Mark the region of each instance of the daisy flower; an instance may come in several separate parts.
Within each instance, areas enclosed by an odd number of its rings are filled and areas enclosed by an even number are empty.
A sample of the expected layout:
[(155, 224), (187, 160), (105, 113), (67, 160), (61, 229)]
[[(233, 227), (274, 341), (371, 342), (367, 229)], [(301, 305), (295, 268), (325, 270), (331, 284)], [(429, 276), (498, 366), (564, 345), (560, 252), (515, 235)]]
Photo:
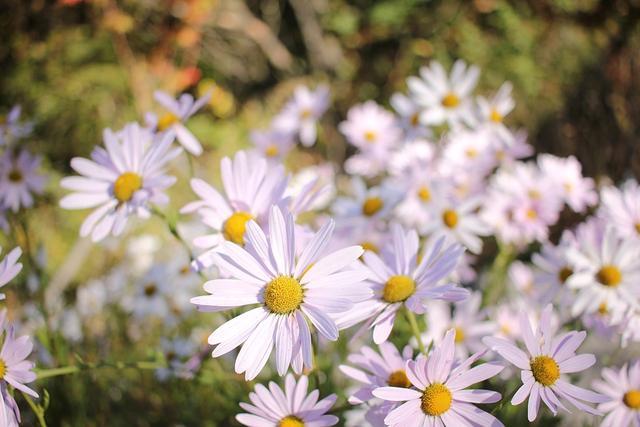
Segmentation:
[(482, 125), (486, 127), (496, 134), (502, 141), (509, 143), (514, 139), (512, 133), (503, 123), (504, 119), (515, 107), (515, 103), (511, 95), (513, 87), (510, 82), (505, 82), (489, 100), (483, 97), (477, 97), (478, 111)]
[(35, 364), (25, 359), (30, 355), (33, 348), (33, 344), (28, 336), (15, 336), (14, 326), (7, 324), (6, 313), (6, 308), (0, 312), (0, 325), (4, 334), (4, 340), (0, 352), (0, 383), (7, 384), (16, 389), (36, 398), (39, 394), (24, 384), (32, 382), (36, 379), (36, 375), (32, 370)]
[(452, 198), (443, 197), (429, 205), (431, 213), (431, 220), (419, 231), (424, 235), (429, 235), (436, 239), (443, 237), (455, 240), (463, 245), (472, 253), (477, 254), (482, 250), (482, 241), (480, 236), (484, 236), (489, 234), (491, 230), (480, 217), (477, 212), (481, 205), (482, 200), (478, 197), (472, 197), (462, 202), (456, 201)]
[(560, 301), (565, 302), (564, 300), (570, 298), (571, 293), (565, 285), (570, 277), (573, 275), (573, 269), (567, 257), (567, 250), (577, 244), (572, 233), (566, 230), (562, 235), (560, 242), (557, 246), (549, 242), (543, 244), (540, 252), (532, 254), (532, 261), (536, 269), (534, 276), (535, 288), (544, 290), (540, 295), (541, 301), (545, 304), (554, 300), (556, 296), (560, 296)]
[(33, 194), (42, 194), (46, 181), (46, 177), (38, 172), (42, 158), (35, 156), (25, 150), (15, 153), (8, 149), (0, 158), (0, 205), (15, 212), (21, 208), (30, 208), (34, 204)]
[(622, 184), (621, 189), (611, 186), (606, 187), (601, 190), (601, 203), (598, 214), (614, 227), (621, 236), (630, 237), (640, 237), (640, 187), (635, 180), (631, 179)]
[(294, 222), (292, 214), (284, 214), (276, 205), (270, 211), (268, 231), (269, 239), (253, 219), (247, 223), (245, 236), (247, 249), (228, 241), (220, 245), (214, 256), (215, 265), (231, 275), (231, 279), (217, 279), (206, 282), (204, 288), (210, 295), (193, 298), (191, 302), (204, 311), (219, 311), (241, 306), (258, 304), (259, 306), (248, 311), (223, 324), (210, 335), (208, 342), (217, 346), (213, 352), (213, 357), (221, 356), (244, 343), (236, 359), (235, 368), (237, 373), (246, 372), (247, 381), (255, 378), (264, 366), (275, 345), (277, 372), (283, 376), (291, 363), (296, 373), (301, 373), (303, 365), (312, 368), (312, 346), (307, 319), (314, 325), (320, 335), (331, 341), (338, 339), (338, 328), (330, 316), (350, 310), (355, 302), (363, 301), (370, 297), (372, 291), (361, 282), (366, 278), (366, 272), (347, 269), (362, 255), (363, 249), (358, 246), (347, 247), (319, 258), (328, 243), (335, 225), (331, 220), (314, 235), (296, 260)]
[(583, 177), (582, 172), (582, 166), (578, 160), (572, 156), (562, 158), (547, 154), (543, 154), (537, 157), (541, 173), (548, 178), (560, 190), (560, 194), (564, 202), (573, 210), (580, 213), (585, 212), (588, 207), (596, 204), (599, 199), (595, 190), (595, 184), (593, 179)]
[(300, 141), (304, 146), (309, 147), (315, 144), (317, 137), (317, 123), (329, 106), (330, 94), (328, 85), (320, 85), (313, 91), (304, 86), (300, 86), (295, 89), (292, 99), (285, 105), (280, 113), (273, 119), (273, 127), (282, 132), (289, 134), (298, 135)]
[[(2, 287), (17, 276), (23, 268), (22, 264), (18, 262), (19, 257), (21, 256), (22, 252), (21, 248), (15, 247), (0, 263), (0, 287)], [(5, 295), (2, 293), (0, 293), (0, 300), (5, 299)], [(2, 250), (0, 247), (0, 254)]]
[(21, 106), (15, 105), (5, 117), (0, 117), (0, 146), (9, 144), (19, 139), (29, 136), (33, 129), (33, 124), (30, 122), (20, 122)]
[(410, 141), (431, 136), (431, 131), (420, 122), (420, 114), (422, 110), (410, 97), (400, 93), (394, 93), (390, 99), (390, 104), (399, 116), (401, 126), (404, 131), (404, 137), (405, 141)]
[(373, 101), (366, 101), (368, 102), (351, 107), (347, 114), (347, 120), (340, 123), (339, 128), (340, 132), (346, 137), (348, 142), (361, 150), (375, 153), (379, 155), (385, 155), (389, 149), (401, 141), (402, 137), (402, 131), (397, 125), (394, 115), (390, 112), (386, 110)]
[(385, 419), (386, 424), (393, 427), (410, 426), (454, 426), (477, 425), (497, 427), (503, 425), (497, 418), (473, 405), (479, 403), (494, 403), (499, 401), (502, 396), (498, 392), (480, 389), (467, 389), (472, 385), (493, 377), (503, 370), (503, 366), (493, 362), (481, 364), (471, 368), (472, 364), (478, 360), (482, 353), (477, 353), (461, 363), (454, 363), (454, 341), (455, 331), (449, 330), (440, 346), (436, 346), (429, 356), (420, 355), (415, 361), (407, 361), (405, 370), (412, 387), (408, 388), (390, 387), (381, 387), (373, 391), (373, 395), (387, 401), (398, 402), (405, 402), (387, 415)]
[(191, 94), (182, 94), (177, 100), (167, 93), (162, 91), (155, 91), (154, 96), (155, 100), (164, 107), (168, 111), (158, 119), (152, 112), (147, 115), (147, 121), (152, 127), (163, 133), (169, 131), (188, 152), (197, 156), (202, 153), (202, 145), (185, 125), (188, 119), (206, 105), (211, 96), (211, 91), (196, 100)]
[(467, 66), (465, 62), (457, 59), (452, 68), (451, 73), (448, 77), (440, 62), (432, 61), (428, 67), (421, 67), (420, 72), (421, 78), (410, 76), (407, 81), (411, 97), (423, 108), (420, 118), (421, 122), (429, 126), (447, 123), (454, 128), (464, 122), (469, 122), (473, 117), (473, 105), (470, 95), (476, 85), (480, 72), (479, 68), (475, 66)]
[(292, 134), (273, 129), (269, 129), (264, 131), (252, 131), (250, 134), (250, 139), (256, 150), (264, 157), (271, 160), (277, 160), (279, 161), (286, 157), (293, 147), (294, 145)]
[(567, 381), (565, 374), (576, 373), (587, 369), (595, 363), (595, 356), (591, 354), (575, 354), (576, 350), (586, 338), (586, 332), (571, 331), (558, 336), (552, 334), (551, 320), (552, 306), (548, 305), (542, 312), (539, 324), (534, 335), (527, 313), (521, 312), (519, 318), (520, 331), (526, 347), (526, 353), (513, 343), (501, 338), (487, 337), (482, 341), (506, 360), (521, 370), (522, 385), (516, 392), (511, 401), (512, 405), (520, 405), (528, 396), (528, 419), (531, 423), (537, 416), (541, 399), (555, 416), (559, 409), (569, 412), (559, 398), (564, 399), (580, 410), (599, 416), (600, 412), (581, 402), (601, 403), (607, 400), (605, 396), (576, 386)]
[(596, 380), (593, 384), (594, 389), (609, 397), (610, 401), (598, 405), (598, 410), (606, 414), (601, 424), (601, 427), (635, 427), (640, 426), (640, 360), (635, 360), (630, 367), (626, 364), (619, 370), (608, 368), (602, 369), (602, 376), (604, 380)]
[(246, 224), (253, 219), (261, 225), (265, 224), (271, 206), (282, 203), (288, 180), (281, 165), (270, 166), (264, 158), (238, 151), (233, 158), (225, 157), (221, 160), (220, 165), (224, 194), (219, 192), (203, 180), (195, 178), (191, 180), (191, 188), (201, 199), (188, 204), (181, 209), (181, 213), (197, 213), (204, 224), (212, 229), (213, 233), (198, 237), (193, 241), (196, 246), (206, 251), (198, 257), (196, 268), (211, 267), (214, 251), (223, 241), (230, 241), (244, 246)]
[(451, 274), (464, 251), (460, 245), (455, 244), (445, 247), (444, 237), (435, 243), (418, 263), (418, 234), (414, 231), (405, 232), (401, 226), (394, 224), (391, 230), (392, 241), (382, 251), (382, 258), (370, 250), (364, 253), (363, 260), (369, 274), (368, 282), (374, 293), (373, 297), (358, 304), (350, 311), (338, 317), (338, 324), (342, 327), (349, 327), (366, 319), (370, 319), (365, 325), (373, 328), (373, 338), (376, 345), (386, 341), (392, 330), (398, 311), (403, 307), (421, 315), (426, 311), (425, 301), (435, 299), (450, 301), (461, 301), (469, 295), (468, 291), (453, 284), (437, 284)]
[(175, 182), (175, 178), (164, 174), (164, 165), (181, 153), (180, 149), (171, 149), (173, 136), (170, 132), (163, 134), (157, 141), (149, 130), (141, 128), (137, 123), (132, 123), (116, 134), (107, 128), (103, 135), (106, 148), (96, 147), (92, 153), (91, 160), (77, 157), (71, 160), (71, 167), (82, 176), (61, 179), (61, 186), (74, 192), (60, 200), (60, 206), (66, 209), (82, 209), (98, 207), (85, 220), (80, 229), (80, 236), (90, 236), (94, 242), (100, 241), (110, 234), (117, 236), (124, 231), (128, 218), (133, 215), (147, 219), (151, 214), (151, 204), (165, 204), (169, 201), (164, 191)]
[(592, 220), (581, 225), (576, 232), (576, 246), (567, 249), (567, 257), (573, 269), (573, 274), (567, 279), (567, 286), (577, 292), (571, 310), (573, 316), (597, 311), (601, 304), (605, 304), (609, 312), (616, 315), (621, 315), (630, 307), (637, 307), (638, 296), (640, 292), (638, 285), (640, 278), (640, 249), (636, 239), (631, 239), (619, 237), (613, 228), (597, 220)]
[(356, 221), (363, 219), (374, 221), (386, 219), (391, 213), (402, 197), (401, 193), (389, 182), (385, 182), (379, 186), (368, 188), (363, 180), (359, 177), (352, 177), (350, 182), (352, 197), (338, 197), (335, 201), (332, 207), (333, 214), (339, 219), (345, 221)]
[(240, 403), (240, 407), (248, 412), (236, 415), (236, 420), (243, 425), (251, 427), (319, 427), (332, 426), (338, 423), (339, 418), (333, 415), (325, 415), (335, 403), (337, 396), (333, 394), (319, 401), (319, 390), (314, 390), (308, 394), (308, 377), (303, 375), (296, 381), (293, 374), (286, 375), (284, 390), (273, 382), (269, 382), (269, 389), (261, 384), (257, 384), (254, 392), (249, 394), (250, 403)]

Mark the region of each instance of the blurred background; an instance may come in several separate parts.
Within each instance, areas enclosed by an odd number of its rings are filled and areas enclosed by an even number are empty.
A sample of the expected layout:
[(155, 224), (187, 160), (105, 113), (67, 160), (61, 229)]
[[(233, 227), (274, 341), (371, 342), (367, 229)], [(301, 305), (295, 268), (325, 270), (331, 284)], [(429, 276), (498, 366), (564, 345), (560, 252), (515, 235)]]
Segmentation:
[[(405, 79), (434, 58), (449, 67), (458, 57), (483, 68), (478, 93), (493, 93), (505, 79), (512, 82), (517, 106), (508, 123), (526, 129), (536, 150), (563, 156), (575, 154), (583, 164), (585, 175), (618, 181), (632, 174), (640, 178), (640, 54), (640, 1), (628, 0), (261, 0), (1, 0), (0, 7), (0, 114), (6, 114), (14, 103), (23, 105), (23, 118), (35, 121), (35, 131), (30, 143), (45, 159), (47, 172), (52, 176), (48, 197), (29, 218), (49, 259), (46, 273), (52, 274), (76, 255), (78, 274), (69, 279), (69, 299), (79, 284), (113, 265), (123, 257), (76, 242), (75, 236), (85, 212), (64, 212), (54, 208), (60, 193), (57, 178), (70, 173), (69, 160), (76, 155), (87, 156), (100, 141), (103, 127), (119, 128), (130, 120), (143, 120), (145, 111), (158, 111), (151, 94), (158, 88), (173, 93), (215, 91), (207, 112), (190, 120), (189, 126), (209, 152), (198, 161), (196, 175), (216, 181), (218, 158), (248, 145), (248, 131), (267, 124), (298, 84), (330, 84), (333, 102), (320, 130), (320, 153), (339, 162), (346, 156), (343, 140), (336, 127), (352, 104), (371, 98), (387, 106), (390, 94), (406, 90)], [(233, 415), (253, 384), (229, 380), (223, 370), (212, 370), (193, 381), (158, 382), (153, 374), (116, 370), (107, 376), (93, 374), (58, 378), (45, 384), (52, 397), (47, 413), (48, 425), (202, 425), (221, 426), (234, 425)], [(186, 186), (187, 176), (180, 176), (174, 210), (193, 198)], [(131, 337), (112, 343), (111, 353), (128, 354)], [(136, 346), (136, 355), (152, 357), (158, 343)], [(85, 358), (104, 353), (100, 340), (93, 347), (83, 346)], [(302, 162), (318, 153), (303, 152), (298, 155)], [(61, 356), (74, 361), (73, 350)], [(34, 425), (26, 410), (26, 425)]]

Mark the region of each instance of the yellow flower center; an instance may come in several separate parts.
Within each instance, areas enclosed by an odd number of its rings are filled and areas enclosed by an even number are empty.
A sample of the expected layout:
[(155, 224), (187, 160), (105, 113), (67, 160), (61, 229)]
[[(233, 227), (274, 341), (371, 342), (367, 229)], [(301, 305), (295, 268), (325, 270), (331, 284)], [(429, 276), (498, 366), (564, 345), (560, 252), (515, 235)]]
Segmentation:
[(22, 181), (23, 180), (23, 176), (20, 170), (16, 169), (14, 169), (9, 172), (8, 177), (11, 182), (17, 183)]
[(623, 401), (626, 406), (632, 409), (636, 410), (640, 410), (640, 390), (632, 389), (625, 393), (623, 397)]
[(172, 113), (168, 112), (159, 118), (157, 125), (157, 127), (159, 131), (163, 131), (170, 127), (172, 125), (178, 122), (179, 122), (179, 118), (175, 115)]
[(301, 285), (295, 278), (287, 276), (279, 276), (268, 283), (264, 291), (264, 298), (265, 304), (270, 311), (277, 314), (288, 314), (298, 309), (303, 299), (303, 290)]
[(304, 427), (304, 422), (299, 418), (295, 416), (291, 415), (290, 415), (280, 420), (280, 421), (277, 425), (277, 427)]
[(0, 359), (0, 379), (3, 379), (7, 371), (7, 367), (6, 362), (2, 359)]
[(244, 245), (244, 235), (246, 228), (246, 223), (254, 218), (253, 216), (246, 212), (240, 211), (232, 214), (225, 222), (223, 226), (223, 234), (226, 240), (231, 241), (239, 245)]
[(414, 113), (410, 118), (410, 122), (411, 126), (415, 127), (418, 126), (419, 122), (419, 115), (418, 113)]
[(424, 202), (428, 202), (431, 198), (431, 194), (429, 190), (426, 186), (421, 186), (418, 191), (418, 197)]
[(375, 243), (368, 241), (364, 241), (366, 242), (363, 242), (359, 245), (366, 251), (370, 251), (375, 253), (379, 253), (379, 248)]
[(599, 304), (597, 312), (602, 316), (604, 316), (608, 314), (608, 307), (606, 303), (607, 302), (603, 302)]
[(538, 217), (538, 216), (537, 212), (533, 209), (529, 209), (526, 211), (526, 215), (527, 219), (534, 220)]
[(268, 157), (275, 157), (279, 154), (279, 150), (277, 145), (275, 144), (271, 144), (267, 146), (265, 150), (265, 155)]
[(383, 291), (383, 299), (389, 303), (394, 303), (406, 300), (408, 298), (415, 292), (415, 282), (411, 277), (404, 275), (396, 275), (390, 277), (385, 284)]
[(369, 216), (374, 216), (377, 212), (381, 210), (384, 205), (383, 200), (379, 197), (370, 197), (364, 200), (362, 207), (362, 211), (364, 215)]
[(503, 117), (496, 109), (492, 109), (490, 115), (489, 119), (495, 123), (501, 123), (503, 119)]
[(366, 131), (364, 134), (365, 141), (369, 143), (371, 143), (375, 142), (376, 137), (376, 133), (372, 131)]
[(573, 274), (573, 270), (569, 267), (565, 266), (558, 273), (558, 279), (562, 285), (563, 284), (564, 284), (569, 277)]
[(610, 287), (614, 287), (618, 286), (622, 279), (622, 275), (620, 270), (616, 266), (612, 265), (603, 265), (600, 269), (596, 274), (596, 278), (602, 285)]
[(454, 93), (452, 92), (448, 92), (442, 99), (441, 104), (446, 108), (453, 108), (459, 105), (460, 101), (459, 97)]
[(442, 217), (443, 222), (447, 227), (451, 229), (455, 228), (458, 222), (458, 216), (457, 214), (454, 210), (448, 209), (443, 212)]
[(463, 330), (461, 328), (457, 327), (455, 327), (455, 337), (454, 339), (455, 343), (459, 343), (458, 344), (463, 342), (465, 338), (465, 334)]
[(634, 227), (637, 233), (640, 234), (640, 222), (634, 224)]
[(439, 416), (448, 411), (451, 406), (452, 400), (452, 393), (446, 386), (440, 383), (433, 383), (424, 390), (421, 400), (421, 408), (424, 413), (430, 416)]
[(540, 200), (541, 198), (541, 193), (537, 190), (529, 190), (528, 192), (528, 196), (533, 200)]
[(470, 159), (476, 158), (478, 154), (478, 151), (474, 148), (469, 148), (465, 150), (465, 155)]
[(312, 111), (309, 109), (303, 109), (300, 114), (300, 118), (303, 119), (307, 119), (311, 117), (312, 115)]
[(390, 374), (387, 381), (388, 385), (393, 387), (408, 388), (412, 385), (410, 381), (407, 376), (405, 371), (401, 369), (402, 370), (395, 371)]
[(559, 367), (556, 361), (552, 357), (541, 355), (531, 359), (530, 366), (535, 380), (539, 383), (545, 386), (550, 386), (554, 384), (560, 375)]
[(144, 288), (144, 292), (145, 296), (150, 297), (156, 294), (157, 290), (157, 286), (153, 283), (148, 283)]
[(123, 203), (129, 201), (133, 196), (135, 192), (142, 188), (143, 182), (141, 176), (135, 173), (131, 172), (125, 172), (118, 177), (115, 182), (113, 191), (116, 198), (119, 201)]

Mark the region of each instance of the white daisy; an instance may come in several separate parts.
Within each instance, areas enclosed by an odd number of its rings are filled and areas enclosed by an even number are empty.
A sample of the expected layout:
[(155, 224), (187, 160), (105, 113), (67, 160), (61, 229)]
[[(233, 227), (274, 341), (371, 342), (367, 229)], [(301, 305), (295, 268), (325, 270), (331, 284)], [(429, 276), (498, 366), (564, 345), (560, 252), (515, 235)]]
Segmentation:
[(317, 137), (317, 123), (329, 106), (330, 96), (329, 87), (326, 85), (320, 85), (313, 91), (304, 86), (300, 86), (295, 89), (292, 99), (285, 105), (280, 113), (273, 119), (273, 127), (282, 132), (289, 134), (297, 135), (304, 146), (309, 147), (315, 144)]
[(0, 158), (0, 206), (16, 212), (21, 208), (29, 208), (33, 205), (34, 201), (33, 194), (42, 194), (46, 181), (46, 177), (38, 172), (42, 158), (35, 156), (25, 150), (15, 153), (11, 150), (7, 150)]
[(330, 316), (350, 310), (355, 302), (366, 300), (372, 293), (362, 282), (366, 277), (366, 272), (346, 269), (362, 255), (363, 249), (358, 246), (347, 247), (319, 258), (333, 233), (334, 224), (331, 220), (315, 234), (296, 260), (293, 216), (289, 213), (284, 215), (275, 205), (270, 212), (268, 238), (255, 221), (251, 220), (246, 225), (246, 249), (229, 241), (220, 244), (213, 258), (216, 265), (231, 275), (231, 279), (218, 279), (205, 282), (204, 289), (211, 294), (191, 299), (200, 310), (219, 311), (247, 305), (260, 305), (227, 322), (214, 331), (209, 338), (209, 344), (217, 345), (212, 355), (218, 357), (243, 344), (234, 364), (237, 373), (245, 372), (247, 380), (255, 378), (265, 365), (275, 345), (277, 371), (282, 376), (291, 364), (295, 372), (301, 373), (303, 365), (311, 369), (313, 363), (311, 338), (307, 318), (314, 325), (320, 335), (331, 341), (338, 339), (338, 328)]
[(619, 188), (611, 186), (604, 187), (601, 191), (601, 203), (598, 214), (614, 227), (619, 234), (626, 237), (640, 237), (640, 187), (635, 179), (629, 179)]
[(640, 426), (640, 360), (636, 360), (629, 366), (626, 364), (619, 370), (608, 368), (602, 369), (602, 376), (605, 381), (600, 380), (594, 381), (593, 385), (594, 389), (609, 397), (610, 401), (598, 405), (598, 410), (607, 414), (601, 423), (601, 427), (635, 427)]
[[(22, 269), (22, 264), (18, 262), (19, 257), (21, 256), (22, 252), (21, 248), (17, 247), (10, 251), (8, 255), (4, 257), (0, 263), (0, 287), (2, 287), (15, 278), (19, 274)], [(0, 300), (5, 299), (5, 294), (0, 293)], [(0, 250), (1, 253), (1, 247)]]
[(80, 230), (81, 237), (90, 235), (93, 241), (100, 241), (110, 234), (119, 235), (124, 231), (128, 218), (133, 215), (143, 218), (151, 217), (151, 204), (167, 204), (168, 198), (163, 191), (175, 182), (175, 178), (164, 174), (165, 164), (180, 154), (181, 149), (171, 149), (173, 136), (170, 132), (163, 134), (157, 141), (149, 130), (141, 128), (137, 123), (130, 123), (118, 134), (106, 129), (103, 135), (106, 149), (97, 146), (91, 155), (92, 160), (77, 157), (71, 160), (71, 167), (82, 176), (61, 179), (61, 186), (75, 192), (64, 197), (60, 202), (61, 207), (68, 209), (82, 209), (98, 207), (85, 220)]

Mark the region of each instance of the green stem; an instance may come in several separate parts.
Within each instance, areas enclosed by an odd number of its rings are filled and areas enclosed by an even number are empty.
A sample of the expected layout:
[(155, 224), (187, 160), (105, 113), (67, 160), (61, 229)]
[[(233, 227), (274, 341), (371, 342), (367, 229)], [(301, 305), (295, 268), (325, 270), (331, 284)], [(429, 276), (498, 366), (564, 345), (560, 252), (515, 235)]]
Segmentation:
[(33, 400), (29, 395), (21, 391), (21, 393), (35, 415), (36, 416), (41, 427), (47, 427), (46, 421), (44, 417), (44, 409), (39, 405), (35, 402)]
[(483, 304), (484, 306), (496, 303), (500, 298), (504, 296), (506, 289), (507, 274), (509, 266), (515, 258), (517, 254), (515, 248), (510, 245), (499, 245), (499, 251), (487, 275), (487, 280), (485, 284), (485, 288), (483, 294)]
[(413, 312), (406, 307), (404, 307), (406, 317), (411, 327), (413, 333), (417, 341), (419, 349), (421, 353), (425, 353), (425, 348), (421, 338), (421, 334), (418, 325), (417, 321)]
[(162, 363), (151, 361), (125, 362), (110, 362), (102, 361), (95, 363), (85, 363), (77, 365), (72, 365), (63, 367), (37, 370), (36, 372), (38, 380), (60, 376), (76, 374), (80, 372), (106, 368), (121, 369), (127, 369), (154, 370), (166, 366)]

